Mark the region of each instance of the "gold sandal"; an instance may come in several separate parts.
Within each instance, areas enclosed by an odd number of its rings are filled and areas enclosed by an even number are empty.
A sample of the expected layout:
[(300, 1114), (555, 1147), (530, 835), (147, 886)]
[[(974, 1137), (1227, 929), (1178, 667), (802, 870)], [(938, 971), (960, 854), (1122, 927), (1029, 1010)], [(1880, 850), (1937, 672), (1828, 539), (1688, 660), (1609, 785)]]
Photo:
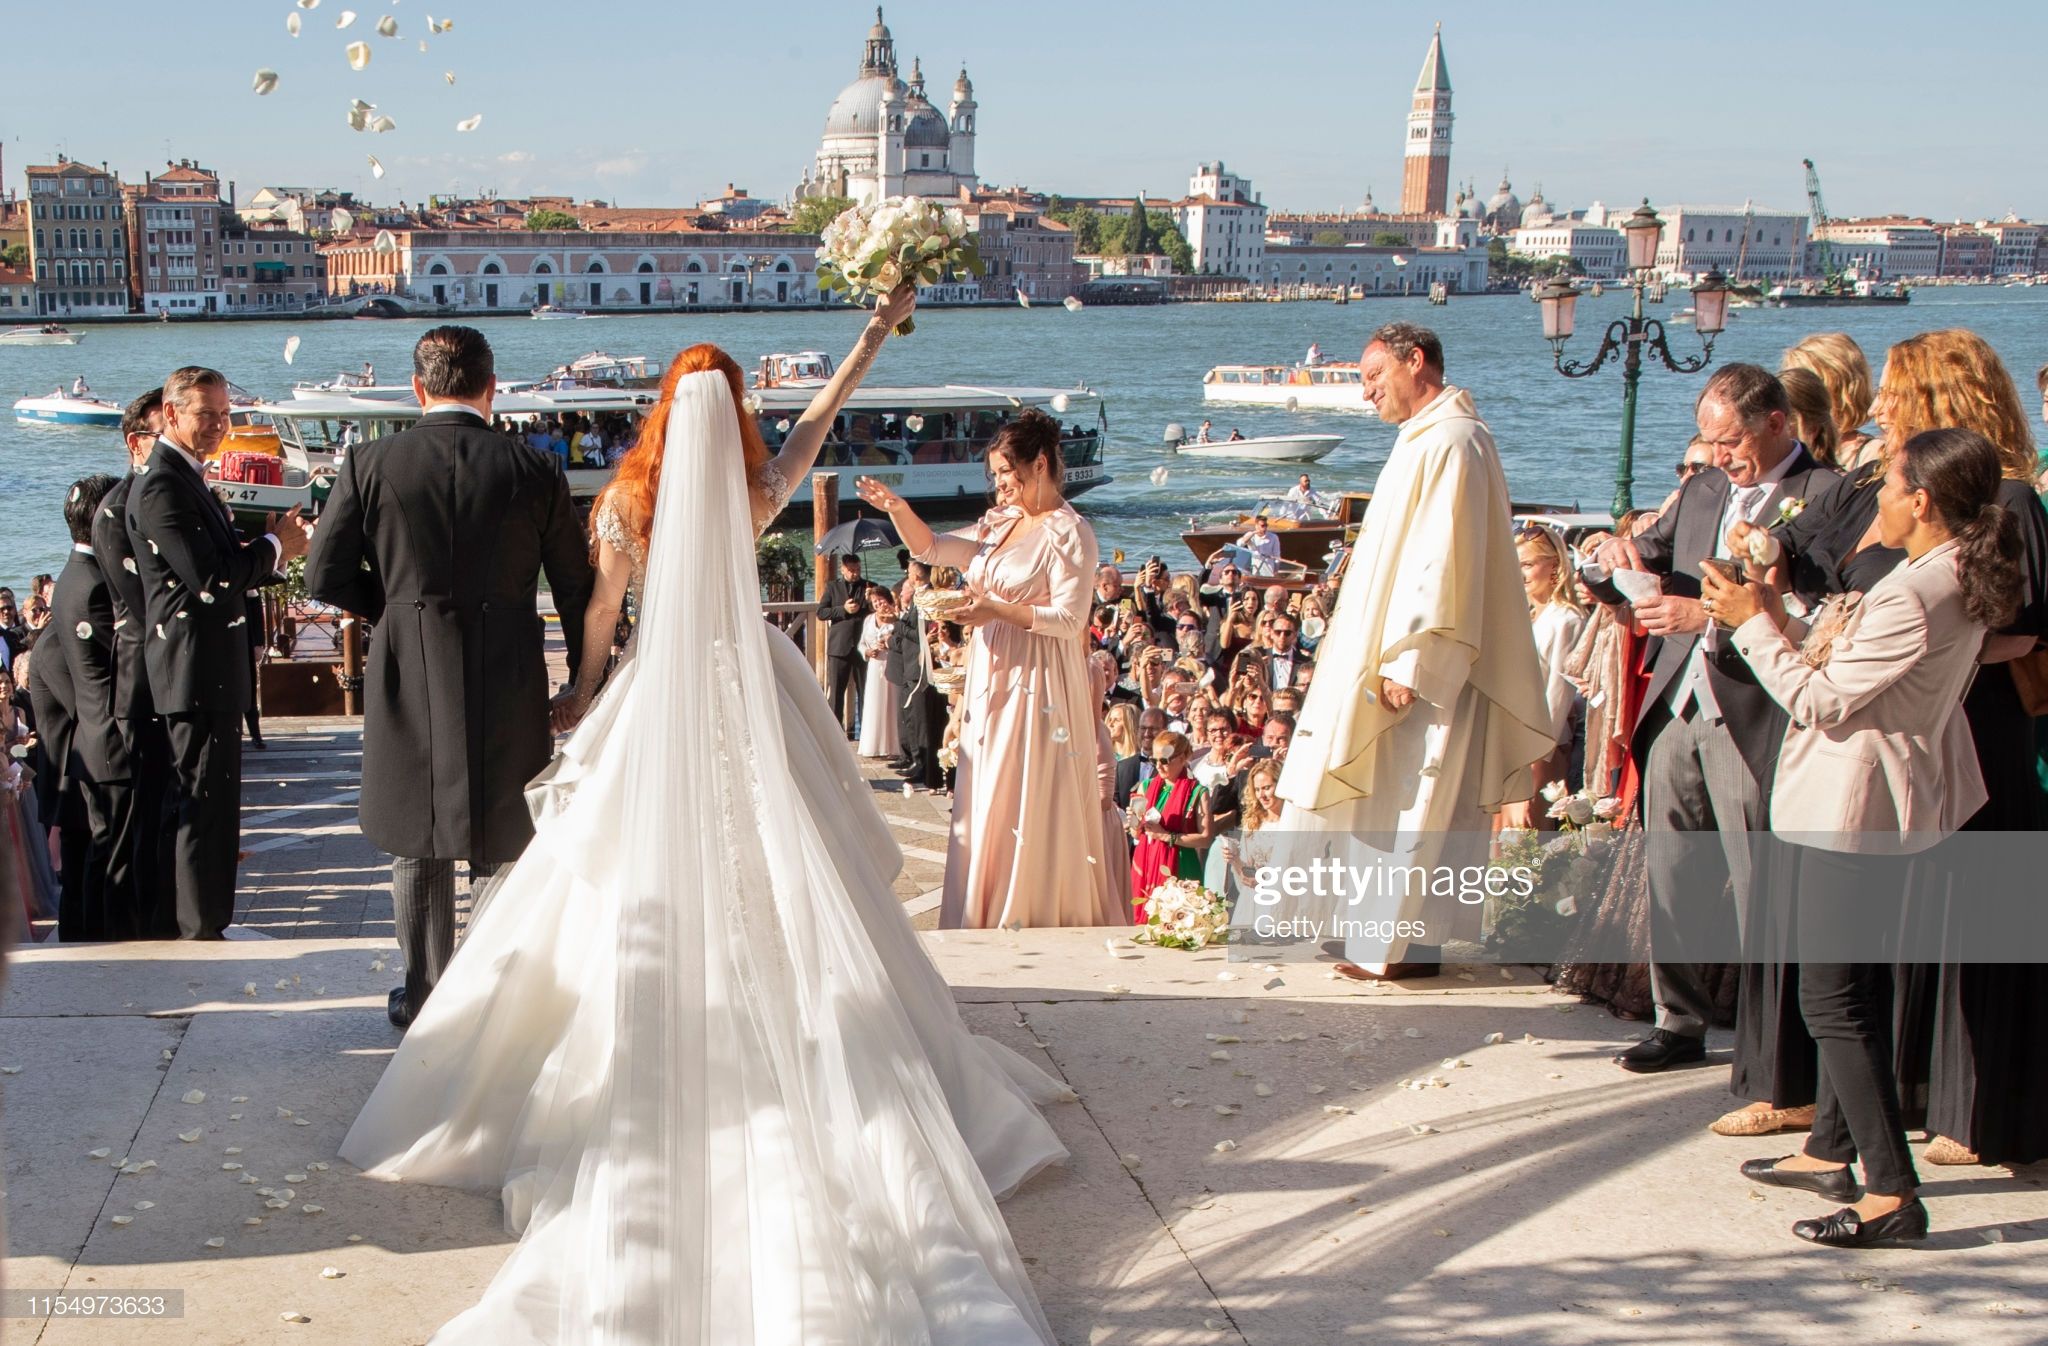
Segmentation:
[(1937, 1165), (1956, 1166), (1978, 1165), (1982, 1162), (1978, 1154), (1966, 1148), (1959, 1142), (1947, 1136), (1936, 1136), (1923, 1153), (1923, 1161)]
[(1759, 1136), (1785, 1131), (1808, 1130), (1813, 1124), (1815, 1113), (1813, 1104), (1798, 1107), (1761, 1109), (1743, 1108), (1730, 1111), (1709, 1125), (1709, 1130), (1718, 1135), (1742, 1137)]

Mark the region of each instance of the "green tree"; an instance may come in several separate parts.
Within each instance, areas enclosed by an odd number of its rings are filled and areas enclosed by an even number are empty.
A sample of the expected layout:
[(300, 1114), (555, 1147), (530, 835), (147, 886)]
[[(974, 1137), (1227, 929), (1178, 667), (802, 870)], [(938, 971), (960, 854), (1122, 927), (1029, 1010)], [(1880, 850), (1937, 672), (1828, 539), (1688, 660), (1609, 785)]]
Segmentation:
[(1342, 231), (1333, 229), (1323, 229), (1315, 232), (1312, 237), (1312, 243), (1319, 246), (1343, 246), (1347, 241)]
[(0, 263), (11, 267), (24, 268), (30, 263), (30, 252), (26, 244), (13, 244), (0, 251)]
[(1409, 247), (1409, 240), (1405, 235), (1390, 231), (1380, 231), (1373, 234), (1372, 245), (1382, 247)]
[(1128, 254), (1141, 255), (1157, 251), (1157, 241), (1152, 237), (1150, 213), (1146, 208), (1143, 196), (1139, 194), (1135, 199), (1135, 204), (1126, 230), (1125, 249)]
[(525, 225), (528, 230), (543, 232), (573, 231), (580, 228), (580, 222), (574, 215), (563, 211), (543, 208), (530, 211), (525, 218)]
[(819, 234), (839, 215), (856, 204), (851, 199), (840, 197), (809, 198), (798, 203), (792, 215), (790, 228), (794, 233)]
[(1166, 254), (1177, 274), (1191, 274), (1195, 267), (1192, 247), (1176, 226), (1171, 216), (1161, 212), (1149, 212), (1149, 223), (1152, 240), (1152, 251)]
[(1068, 227), (1074, 238), (1076, 254), (1099, 255), (1103, 250), (1103, 237), (1104, 219), (1098, 212), (1085, 205), (1065, 206), (1056, 196), (1049, 201), (1046, 217)]

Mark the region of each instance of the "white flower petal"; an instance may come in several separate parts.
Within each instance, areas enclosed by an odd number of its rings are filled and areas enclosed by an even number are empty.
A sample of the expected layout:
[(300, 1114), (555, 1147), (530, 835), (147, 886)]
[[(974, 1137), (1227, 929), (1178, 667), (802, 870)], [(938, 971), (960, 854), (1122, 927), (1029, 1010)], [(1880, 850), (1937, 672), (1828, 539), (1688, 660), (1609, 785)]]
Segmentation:
[(185, 1132), (178, 1133), (178, 1140), (187, 1143), (195, 1143), (204, 1135), (203, 1129), (196, 1128)]
[(396, 125), (394, 119), (387, 115), (380, 115), (369, 122), (369, 132), (381, 134), (395, 130)]
[(307, 1173), (287, 1173), (284, 1177), (284, 1181), (293, 1183), (309, 1181)]
[(1176, 1097), (1170, 1100), (1171, 1106), (1177, 1109), (1187, 1107), (1191, 1101), (1184, 1097)]
[(380, 254), (395, 254), (400, 250), (394, 235), (388, 230), (379, 230), (373, 242), (373, 250)]
[(342, 10), (337, 17), (336, 29), (345, 29), (353, 24), (358, 15), (353, 10)]
[(226, 1240), (221, 1236), (214, 1236), (206, 1240), (204, 1245), (207, 1249), (216, 1250), (224, 1248)]
[(290, 1202), (282, 1199), (273, 1198), (265, 1201), (265, 1207), (274, 1210), (281, 1210), (289, 1208)]
[(197, 1105), (205, 1102), (207, 1095), (201, 1090), (193, 1089), (184, 1094), (181, 1101), (189, 1105)]
[(1215, 1153), (1226, 1153), (1238, 1149), (1238, 1144), (1234, 1140), (1226, 1139), (1216, 1143), (1212, 1148)]
[(323, 1214), (325, 1210), (324, 1206), (313, 1203), (306, 1203), (301, 1206), (302, 1213), (309, 1215)]
[(371, 55), (368, 43), (357, 41), (349, 44), (346, 50), (347, 58), (352, 69), (360, 71), (367, 67)]
[(242, 1185), (255, 1185), (260, 1181), (254, 1174), (245, 1174), (237, 1182)]
[(252, 83), (252, 89), (258, 96), (266, 96), (275, 90), (279, 82), (279, 75), (274, 69), (262, 68), (255, 72)]
[(359, 1234), (351, 1234), (347, 1236), (345, 1241), (352, 1244), (363, 1242), (363, 1236)]
[(444, 79), (445, 83), (452, 86), (456, 83), (456, 77), (453, 71), (444, 71)]
[(222, 1163), (220, 1167), (222, 1171), (236, 1172), (241, 1171), (245, 1167), (242, 1163), (235, 1161), (228, 1161)]
[(1403, 1030), (1403, 1036), (1409, 1038), (1419, 1038), (1423, 1036), (1423, 1032), (1418, 1028), (1410, 1027)]
[(280, 1316), (283, 1322), (303, 1324), (312, 1322), (310, 1317), (298, 1311), (284, 1311)]
[(1153, 485), (1162, 487), (1167, 484), (1170, 477), (1169, 469), (1162, 465), (1154, 468), (1150, 474), (1150, 480)]
[(1242, 1109), (1236, 1105), (1213, 1105), (1212, 1110), (1216, 1115), (1225, 1117), (1238, 1115)]
[(287, 15), (286, 28), (289, 35), (296, 39), (300, 34), (302, 26), (301, 16), (296, 11)]
[(244, 1218), (242, 1222), (245, 1227), (260, 1227), (264, 1222), (262, 1217), (249, 1216)]
[(347, 1274), (336, 1267), (329, 1266), (323, 1268), (320, 1274), (323, 1279), (335, 1280), (343, 1278)]
[(483, 119), (481, 113), (464, 119), (457, 123), (456, 130), (464, 133), (473, 131), (479, 127)]
[(385, 175), (385, 170), (380, 161), (373, 155), (367, 157), (374, 178), (380, 178)]
[(111, 1149), (107, 1147), (101, 1147), (88, 1152), (88, 1158), (99, 1160), (108, 1158), (111, 1154)]
[(378, 33), (387, 38), (395, 38), (397, 34), (397, 22), (395, 17), (387, 15), (379, 19), (377, 26)]
[(117, 1227), (124, 1227), (133, 1223), (133, 1217), (128, 1215), (118, 1215), (111, 1217), (110, 1223)]

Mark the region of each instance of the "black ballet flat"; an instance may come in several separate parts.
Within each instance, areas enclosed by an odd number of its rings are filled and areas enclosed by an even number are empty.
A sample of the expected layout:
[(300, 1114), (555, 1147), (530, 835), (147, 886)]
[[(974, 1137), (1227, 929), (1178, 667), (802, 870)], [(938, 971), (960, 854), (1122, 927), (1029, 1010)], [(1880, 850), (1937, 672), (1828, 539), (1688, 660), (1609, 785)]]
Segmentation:
[(1853, 1201), (1861, 1195), (1860, 1188), (1850, 1168), (1816, 1171), (1784, 1170), (1777, 1165), (1790, 1155), (1772, 1159), (1757, 1159), (1746, 1161), (1739, 1167), (1742, 1175), (1759, 1184), (1812, 1192), (1832, 1200)]
[(1925, 1239), (1929, 1231), (1929, 1217), (1924, 1204), (1917, 1197), (1895, 1211), (1869, 1221), (1862, 1220), (1853, 1208), (1846, 1207), (1823, 1218), (1795, 1222), (1792, 1232), (1801, 1239), (1824, 1246), (1851, 1248), (1876, 1246), (1896, 1242), (1917, 1242)]

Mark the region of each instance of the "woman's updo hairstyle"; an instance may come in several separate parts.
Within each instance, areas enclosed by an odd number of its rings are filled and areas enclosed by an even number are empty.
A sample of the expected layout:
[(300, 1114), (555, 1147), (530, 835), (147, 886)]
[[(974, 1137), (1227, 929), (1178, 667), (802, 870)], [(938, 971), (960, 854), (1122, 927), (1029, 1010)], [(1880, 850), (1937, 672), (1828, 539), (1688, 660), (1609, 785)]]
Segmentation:
[(2016, 519), (1996, 501), (2002, 477), (2001, 452), (1983, 435), (1969, 429), (1947, 428), (1919, 432), (1905, 443), (1902, 475), (1909, 489), (1927, 492), (1933, 510), (1959, 540), (1957, 563), (1967, 616), (1993, 632), (2012, 622), (2021, 598), (2021, 543)]
[(1061, 428), (1059, 422), (1042, 410), (1029, 407), (1001, 427), (988, 446), (987, 454), (1002, 452), (1020, 473), (1034, 463), (1044, 460), (1050, 480), (1057, 487), (1063, 486), (1064, 464), (1060, 448)]

